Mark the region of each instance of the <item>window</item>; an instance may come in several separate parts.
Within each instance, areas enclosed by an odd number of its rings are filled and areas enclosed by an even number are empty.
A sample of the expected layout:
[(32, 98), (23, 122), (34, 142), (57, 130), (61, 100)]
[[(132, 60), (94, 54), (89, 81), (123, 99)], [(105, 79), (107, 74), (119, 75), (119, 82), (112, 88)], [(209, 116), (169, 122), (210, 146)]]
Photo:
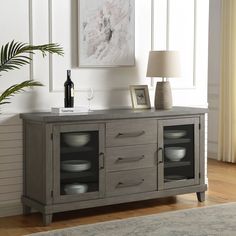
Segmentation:
[[(173, 88), (183, 89), (192, 89), (197, 87), (203, 85), (202, 81), (207, 80), (207, 60), (208, 52), (207, 48), (208, 42), (208, 6), (209, 2), (205, 0), (153, 0), (154, 7), (153, 36), (153, 50), (177, 50), (181, 52), (182, 72), (182, 78), (174, 78), (170, 80)], [(204, 87), (208, 85), (204, 84)]]

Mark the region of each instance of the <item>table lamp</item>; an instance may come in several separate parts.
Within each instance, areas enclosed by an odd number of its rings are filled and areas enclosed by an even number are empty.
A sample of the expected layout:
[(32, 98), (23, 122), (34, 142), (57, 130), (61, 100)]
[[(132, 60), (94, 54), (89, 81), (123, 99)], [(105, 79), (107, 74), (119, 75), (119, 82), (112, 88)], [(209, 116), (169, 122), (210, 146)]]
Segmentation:
[(171, 87), (169, 82), (166, 78), (176, 77), (180, 77), (181, 75), (180, 60), (179, 53), (176, 51), (150, 51), (149, 56), (147, 71), (147, 77), (161, 77), (162, 81), (161, 82), (157, 82), (156, 86), (155, 97), (155, 108), (158, 109), (164, 110), (171, 109), (172, 107), (172, 96)]

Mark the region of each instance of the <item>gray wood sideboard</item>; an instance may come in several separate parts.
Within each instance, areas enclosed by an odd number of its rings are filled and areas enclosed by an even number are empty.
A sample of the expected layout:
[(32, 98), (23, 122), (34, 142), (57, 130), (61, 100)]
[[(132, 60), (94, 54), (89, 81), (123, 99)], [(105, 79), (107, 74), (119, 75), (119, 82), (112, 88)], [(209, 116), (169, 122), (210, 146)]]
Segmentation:
[(208, 110), (200, 108), (175, 107), (171, 110), (100, 110), (87, 113), (60, 115), (49, 113), (30, 113), (20, 114), (23, 120), (24, 146), (24, 185), (22, 199), (24, 214), (30, 213), (32, 207), (42, 213), (44, 226), (51, 223), (53, 213), (100, 206), (144, 200), (195, 192), (199, 201), (204, 201), (207, 187), (205, 183), (205, 114)]

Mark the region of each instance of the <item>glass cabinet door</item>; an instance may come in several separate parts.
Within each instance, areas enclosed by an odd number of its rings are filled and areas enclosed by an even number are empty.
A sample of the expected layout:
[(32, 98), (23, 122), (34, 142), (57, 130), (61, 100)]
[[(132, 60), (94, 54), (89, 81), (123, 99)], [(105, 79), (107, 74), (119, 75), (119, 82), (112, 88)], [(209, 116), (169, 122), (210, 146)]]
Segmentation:
[(53, 144), (54, 151), (54, 191), (55, 193), (54, 200), (58, 202), (64, 202), (68, 201), (99, 198), (103, 196), (104, 182), (103, 180), (104, 176), (104, 129), (103, 125), (95, 125), (74, 125), (54, 126), (54, 146)]
[(158, 121), (158, 167), (160, 179), (159, 177), (158, 181), (159, 189), (166, 189), (178, 187), (182, 187), (186, 186), (199, 184), (199, 118), (190, 118), (188, 119), (178, 119)]

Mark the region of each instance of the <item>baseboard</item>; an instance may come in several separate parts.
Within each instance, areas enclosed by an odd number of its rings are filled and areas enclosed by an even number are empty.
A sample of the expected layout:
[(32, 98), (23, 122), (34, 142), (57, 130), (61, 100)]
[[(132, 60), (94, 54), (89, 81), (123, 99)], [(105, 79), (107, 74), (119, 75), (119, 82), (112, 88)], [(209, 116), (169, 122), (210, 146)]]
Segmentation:
[(12, 202), (10, 203), (0, 203), (0, 217), (5, 217), (9, 216), (22, 215), (23, 213), (23, 208), (21, 202)]
[(208, 152), (207, 157), (208, 155), (208, 159), (212, 159), (217, 160), (218, 158), (217, 154), (218, 153)]

